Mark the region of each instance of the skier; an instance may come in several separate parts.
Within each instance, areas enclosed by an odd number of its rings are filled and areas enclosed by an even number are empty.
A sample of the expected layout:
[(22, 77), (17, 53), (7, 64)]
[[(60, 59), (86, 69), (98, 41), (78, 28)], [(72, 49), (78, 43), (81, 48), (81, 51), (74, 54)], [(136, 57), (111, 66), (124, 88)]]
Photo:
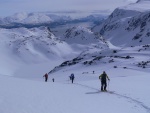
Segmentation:
[(52, 80), (54, 83), (54, 78)]
[(93, 73), (94, 75), (94, 70)]
[(75, 78), (73, 72), (70, 77), (70, 78), (72, 81), (73, 84), (74, 78)]
[(106, 90), (107, 84), (107, 80), (106, 79), (110, 80), (105, 71), (103, 71), (103, 72), (99, 77), (99, 78), (101, 81), (101, 91), (108, 91)]
[(48, 74), (47, 73), (42, 77), (45, 77), (45, 82), (47, 82), (48, 78)]

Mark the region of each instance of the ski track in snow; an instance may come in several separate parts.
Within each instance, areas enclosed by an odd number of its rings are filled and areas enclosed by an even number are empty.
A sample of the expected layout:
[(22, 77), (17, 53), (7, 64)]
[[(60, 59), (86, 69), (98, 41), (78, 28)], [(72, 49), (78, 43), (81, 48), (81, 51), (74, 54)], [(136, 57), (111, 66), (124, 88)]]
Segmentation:
[[(130, 97), (116, 93), (113, 91), (109, 92), (104, 92), (107, 93), (118, 96), (122, 98), (124, 98), (133, 102), (144, 108), (148, 113), (150, 113), (150, 107), (146, 106), (144, 103)], [(96, 88), (94, 88), (90, 86), (85, 85), (77, 83), (75, 83), (73, 84), (78, 85), (89, 89), (96, 90), (96, 92), (90, 93), (85, 93), (88, 94), (100, 93), (100, 90)]]

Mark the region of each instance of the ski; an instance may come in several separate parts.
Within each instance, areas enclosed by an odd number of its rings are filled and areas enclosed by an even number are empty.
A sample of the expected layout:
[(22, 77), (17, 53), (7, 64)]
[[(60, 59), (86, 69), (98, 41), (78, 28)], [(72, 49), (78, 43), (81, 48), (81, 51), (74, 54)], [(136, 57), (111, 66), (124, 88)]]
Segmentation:
[(115, 91), (99, 91), (101, 92), (113, 94)]

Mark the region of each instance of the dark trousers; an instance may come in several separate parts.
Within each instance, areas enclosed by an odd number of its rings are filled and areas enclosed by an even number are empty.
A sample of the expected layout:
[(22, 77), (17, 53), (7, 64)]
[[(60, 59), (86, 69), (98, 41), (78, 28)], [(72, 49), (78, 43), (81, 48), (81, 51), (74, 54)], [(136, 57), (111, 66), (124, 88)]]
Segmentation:
[(48, 78), (46, 76), (45, 78), (45, 82), (47, 82)]
[(107, 82), (105, 81), (101, 81), (101, 91), (106, 90), (107, 84)]
[(75, 79), (72, 79), (72, 84), (74, 80)]

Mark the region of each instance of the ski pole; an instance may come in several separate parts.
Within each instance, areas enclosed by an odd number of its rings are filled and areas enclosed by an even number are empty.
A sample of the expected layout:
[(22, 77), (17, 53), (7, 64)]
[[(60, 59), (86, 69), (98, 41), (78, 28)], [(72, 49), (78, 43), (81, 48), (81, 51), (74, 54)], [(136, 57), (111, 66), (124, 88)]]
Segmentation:
[(110, 80), (108, 80), (108, 92), (109, 90), (109, 84)]

